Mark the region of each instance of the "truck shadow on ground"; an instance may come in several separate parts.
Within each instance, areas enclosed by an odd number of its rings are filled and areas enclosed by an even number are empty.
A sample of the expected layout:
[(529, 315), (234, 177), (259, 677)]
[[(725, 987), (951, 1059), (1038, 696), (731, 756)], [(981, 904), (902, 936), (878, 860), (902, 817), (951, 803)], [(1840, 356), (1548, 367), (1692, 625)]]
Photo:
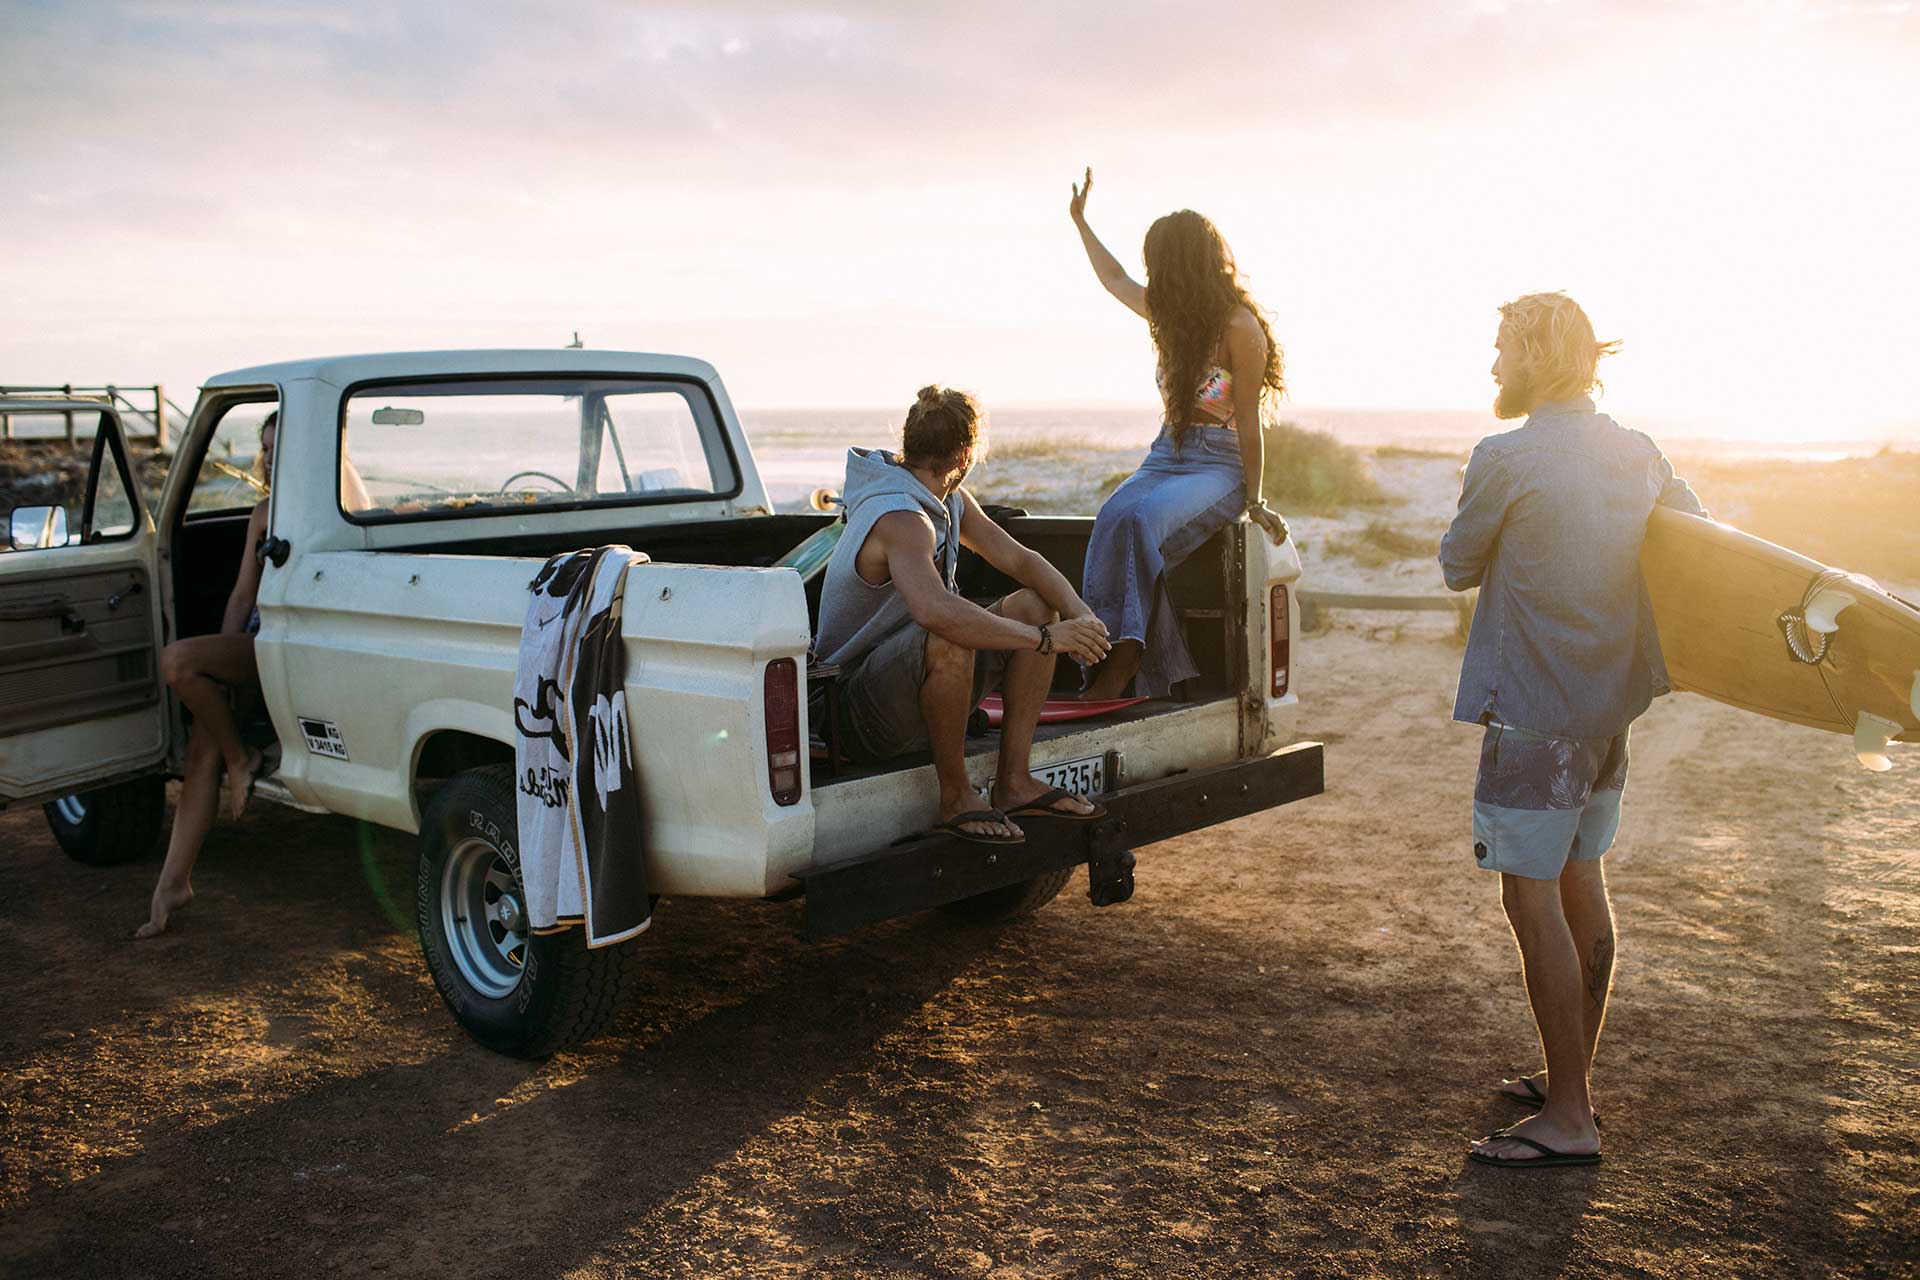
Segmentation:
[[(198, 1128), (161, 1136), (82, 1183), (42, 1192), (12, 1212), (0, 1255), (18, 1274), (210, 1274), (247, 1269), (268, 1247), (286, 1270), (321, 1258), (354, 1271), (402, 1251), (421, 1272), (503, 1272), (530, 1250), (547, 1264), (650, 1213), (836, 1077), (870, 1069), (875, 1045), (991, 945), (986, 936), (956, 936), (900, 965), (883, 929), (855, 946), (800, 948), (771, 967), (770, 982), (709, 969), (713, 953), (662, 946), (658, 978), (672, 998), (641, 999), (614, 1036), (541, 1065), (500, 1058), (438, 1028), (421, 1028), (440, 1048), (421, 1062), (381, 1066)], [(758, 928), (792, 930), (791, 921), (768, 919)]]

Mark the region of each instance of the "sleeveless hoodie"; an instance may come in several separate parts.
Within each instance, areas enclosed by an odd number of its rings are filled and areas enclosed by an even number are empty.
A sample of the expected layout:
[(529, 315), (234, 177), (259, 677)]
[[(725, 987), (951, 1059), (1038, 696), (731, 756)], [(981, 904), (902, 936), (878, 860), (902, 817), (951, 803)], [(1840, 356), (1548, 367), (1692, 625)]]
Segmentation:
[(958, 489), (943, 503), (888, 450), (849, 449), (844, 489), (847, 527), (828, 564), (820, 600), (819, 623), (814, 649), (818, 662), (841, 667), (856, 662), (911, 619), (909, 611), (892, 580), (877, 586), (864, 581), (856, 567), (856, 557), (880, 517), (895, 511), (923, 512), (934, 526), (939, 570), (949, 591), (956, 590), (963, 502)]

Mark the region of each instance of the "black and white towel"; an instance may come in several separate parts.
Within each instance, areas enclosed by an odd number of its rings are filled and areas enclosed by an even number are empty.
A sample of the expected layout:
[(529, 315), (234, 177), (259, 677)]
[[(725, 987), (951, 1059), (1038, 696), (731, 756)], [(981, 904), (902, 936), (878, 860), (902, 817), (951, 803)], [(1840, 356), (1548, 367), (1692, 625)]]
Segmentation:
[(621, 620), (627, 571), (648, 557), (615, 545), (563, 554), (548, 560), (530, 586), (514, 688), (520, 865), (531, 929), (542, 933), (584, 922), (590, 948), (616, 943), (642, 932), (650, 922), (651, 909), (643, 856), (640, 799), (629, 730)]

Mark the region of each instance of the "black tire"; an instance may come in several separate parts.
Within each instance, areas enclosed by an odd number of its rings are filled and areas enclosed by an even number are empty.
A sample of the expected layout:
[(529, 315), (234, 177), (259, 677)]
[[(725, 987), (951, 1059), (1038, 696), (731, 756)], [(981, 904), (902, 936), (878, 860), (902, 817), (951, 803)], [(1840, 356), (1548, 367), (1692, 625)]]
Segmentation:
[[(422, 949), (436, 986), (456, 1020), (483, 1046), (514, 1057), (541, 1058), (602, 1033), (612, 1021), (639, 969), (638, 948), (631, 942), (589, 950), (581, 928), (550, 934), (515, 933), (491, 915), (477, 921), (470, 905), (489, 891), (488, 908), (512, 915), (525, 894), (517, 851), (516, 796), (512, 767), (501, 763), (458, 773), (436, 793), (423, 816), (417, 857), (416, 918)], [(502, 907), (498, 883), (507, 879), (518, 899)]]
[(45, 817), (60, 847), (71, 859), (92, 866), (111, 866), (139, 860), (158, 851), (165, 826), (165, 777), (155, 774), (87, 792), (69, 795), (43, 805)]
[(950, 917), (972, 924), (998, 924), (1028, 915), (1042, 909), (1060, 893), (1078, 868), (1072, 866), (944, 905), (939, 909)]

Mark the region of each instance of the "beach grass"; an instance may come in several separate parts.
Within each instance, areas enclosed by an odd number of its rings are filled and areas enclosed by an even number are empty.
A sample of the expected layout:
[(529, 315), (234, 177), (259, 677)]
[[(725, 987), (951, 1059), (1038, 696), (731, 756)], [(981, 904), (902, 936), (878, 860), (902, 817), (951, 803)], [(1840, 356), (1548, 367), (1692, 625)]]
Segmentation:
[(1365, 452), (1325, 432), (1308, 429), (1292, 423), (1278, 422), (1267, 430), (1263, 486), (1266, 502), (1280, 511), (1324, 515), (1337, 514), (1351, 507), (1383, 505), (1387, 500)]
[(1469, 451), (1399, 445), (1378, 445), (1370, 451), (1373, 458), (1384, 461), (1399, 460), (1452, 460), (1465, 462)]
[(1068, 463), (1092, 453), (1103, 451), (1108, 447), (1097, 442), (1074, 436), (1020, 437), (1003, 441), (990, 436), (985, 459), (980, 464), (982, 468), (997, 463), (1004, 467), (1027, 463)]

